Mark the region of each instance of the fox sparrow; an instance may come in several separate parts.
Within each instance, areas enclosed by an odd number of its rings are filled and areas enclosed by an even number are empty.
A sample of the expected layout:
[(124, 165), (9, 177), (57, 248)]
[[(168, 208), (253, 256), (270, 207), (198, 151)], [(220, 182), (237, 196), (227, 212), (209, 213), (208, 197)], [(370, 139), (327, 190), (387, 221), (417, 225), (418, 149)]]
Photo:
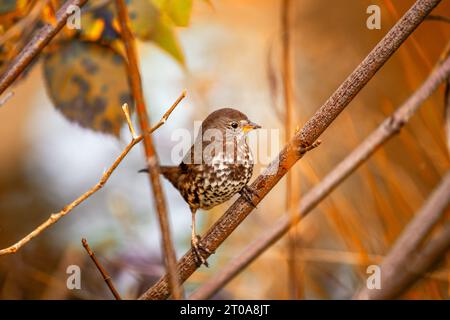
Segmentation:
[[(199, 242), (200, 237), (195, 234), (195, 214), (198, 209), (209, 209), (224, 202), (237, 193), (239, 193), (253, 205), (251, 200), (254, 193), (247, 185), (252, 175), (254, 163), (250, 149), (247, 143), (247, 133), (254, 129), (260, 128), (260, 126), (250, 121), (246, 115), (237, 110), (230, 108), (224, 108), (213, 112), (202, 122), (201, 129), (194, 143), (189, 151), (178, 166), (161, 166), (161, 172), (181, 194), (190, 207), (192, 215), (192, 225), (191, 244), (200, 263), (207, 265), (205, 258), (201, 254), (200, 250), (210, 253), (204, 248), (200, 247)], [(146, 168), (140, 171), (147, 171)]]

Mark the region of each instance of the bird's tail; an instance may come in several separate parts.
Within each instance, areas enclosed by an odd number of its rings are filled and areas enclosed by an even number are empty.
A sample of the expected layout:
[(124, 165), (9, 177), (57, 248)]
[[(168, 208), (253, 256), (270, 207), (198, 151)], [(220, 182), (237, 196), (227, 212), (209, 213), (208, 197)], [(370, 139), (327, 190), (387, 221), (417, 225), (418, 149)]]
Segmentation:
[[(160, 173), (173, 184), (175, 188), (177, 188), (179, 177), (181, 173), (181, 170), (179, 166), (160, 166)], [(139, 172), (149, 172), (148, 168), (145, 168), (138, 171)]]

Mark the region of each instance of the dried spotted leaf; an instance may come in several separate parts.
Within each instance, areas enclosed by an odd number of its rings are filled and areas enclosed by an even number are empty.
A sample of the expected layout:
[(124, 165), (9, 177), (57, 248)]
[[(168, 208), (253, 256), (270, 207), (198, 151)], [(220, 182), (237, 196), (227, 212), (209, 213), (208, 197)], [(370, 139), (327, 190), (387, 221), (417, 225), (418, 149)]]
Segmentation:
[(78, 124), (83, 127), (118, 136), (122, 125), (125, 119), (121, 107), (125, 103), (133, 105), (126, 69), (125, 59), (110, 48), (94, 43), (73, 40), (62, 44), (59, 49), (46, 55), (44, 61), (44, 71), (47, 90), (56, 108), (69, 120)]
[(120, 38), (117, 28), (114, 21), (116, 15), (114, 1), (109, 1), (100, 6), (93, 3), (88, 3), (87, 6), (82, 9), (81, 24), (83, 27), (79, 31), (81, 39), (92, 41), (100, 41), (110, 43)]

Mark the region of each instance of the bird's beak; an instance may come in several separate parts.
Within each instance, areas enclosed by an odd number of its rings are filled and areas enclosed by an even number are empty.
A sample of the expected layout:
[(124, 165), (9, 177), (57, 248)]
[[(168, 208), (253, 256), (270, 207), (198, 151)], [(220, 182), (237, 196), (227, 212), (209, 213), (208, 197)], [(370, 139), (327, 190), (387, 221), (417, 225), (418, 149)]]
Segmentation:
[(252, 130), (261, 128), (261, 126), (253, 122), (249, 121), (245, 124), (244, 123), (243, 129), (244, 133), (246, 133)]

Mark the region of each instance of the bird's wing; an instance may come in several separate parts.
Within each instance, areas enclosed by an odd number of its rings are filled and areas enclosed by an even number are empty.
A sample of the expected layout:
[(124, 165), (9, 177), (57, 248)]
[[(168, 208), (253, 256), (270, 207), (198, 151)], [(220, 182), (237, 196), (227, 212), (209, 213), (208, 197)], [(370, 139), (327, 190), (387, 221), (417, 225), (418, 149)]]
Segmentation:
[(178, 189), (178, 185), (182, 174), (182, 170), (181, 166), (161, 166), (160, 169), (161, 174), (172, 183), (174, 187)]

